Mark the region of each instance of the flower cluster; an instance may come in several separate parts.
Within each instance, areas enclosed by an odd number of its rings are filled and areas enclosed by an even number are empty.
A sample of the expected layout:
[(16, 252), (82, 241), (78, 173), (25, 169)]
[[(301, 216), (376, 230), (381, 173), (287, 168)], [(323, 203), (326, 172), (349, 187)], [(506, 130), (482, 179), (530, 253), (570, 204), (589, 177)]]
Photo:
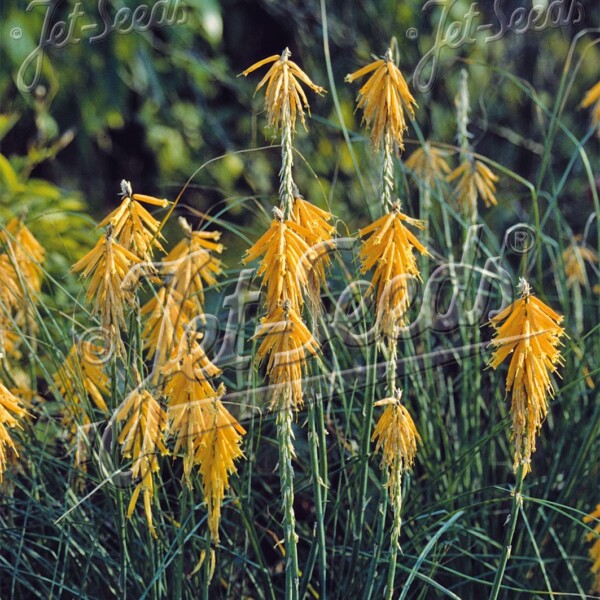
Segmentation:
[(376, 151), (383, 145), (390, 149), (392, 142), (396, 142), (400, 149), (404, 149), (403, 138), (407, 127), (404, 111), (405, 109), (413, 120), (415, 115), (414, 110), (417, 105), (400, 70), (394, 63), (391, 49), (388, 49), (383, 59), (377, 60), (346, 76), (345, 81), (350, 83), (370, 73), (373, 73), (359, 91), (358, 103), (357, 107), (363, 110), (363, 118), (367, 127), (371, 128), (371, 142)]
[(217, 284), (217, 278), (222, 272), (222, 262), (214, 255), (222, 253), (224, 247), (218, 242), (221, 234), (216, 231), (194, 231), (184, 217), (179, 217), (179, 223), (184, 235), (183, 239), (168, 253), (161, 265), (162, 284), (151, 299), (142, 307), (142, 314), (146, 316), (143, 335), (145, 345), (150, 357), (154, 357), (157, 367), (165, 363), (178, 348), (186, 326), (197, 317), (202, 318), (204, 302), (204, 289)]
[(18, 331), (24, 328), (34, 333), (36, 325), (31, 313), (31, 306), (35, 304), (42, 285), (43, 275), (42, 263), (45, 257), (45, 251), (21, 219), (15, 218), (7, 223), (0, 235), (0, 276), (2, 283), (0, 287), (0, 351), (9, 356), (15, 352), (20, 341)]
[(289, 124), (294, 132), (297, 115), (305, 127), (305, 121), (304, 108), (310, 113), (310, 109), (306, 95), (300, 83), (304, 84), (317, 94), (321, 95), (326, 92), (323, 88), (313, 83), (306, 73), (294, 62), (290, 60), (291, 52), (286, 47), (281, 55), (273, 55), (257, 62), (243, 72), (242, 76), (247, 76), (254, 71), (267, 64), (274, 63), (266, 74), (256, 87), (257, 92), (266, 84), (265, 99), (265, 106), (267, 113), (267, 122), (269, 126), (279, 129)]
[(412, 467), (417, 451), (417, 445), (421, 440), (411, 416), (407, 410), (401, 403), (402, 391), (397, 391), (394, 397), (376, 401), (375, 406), (386, 406), (372, 434), (372, 440), (376, 443), (375, 452), (382, 451), (382, 467), (388, 471), (389, 478), (388, 487), (393, 506), (401, 501), (401, 479), (404, 472)]
[(246, 252), (244, 263), (261, 258), (257, 274), (262, 276), (262, 284), (265, 288), (265, 305), (267, 313), (257, 331), (257, 337), (264, 337), (256, 355), (261, 362), (268, 357), (266, 369), (273, 387), (272, 408), (280, 401), (291, 404), (297, 411), (302, 405), (302, 378), (305, 371), (307, 358), (317, 353), (318, 345), (304, 323), (301, 316), (306, 290), (315, 305), (318, 301), (320, 286), (324, 282), (327, 254), (320, 254), (315, 247), (321, 243), (327, 244), (333, 229), (327, 222), (332, 216), (324, 211), (316, 210), (302, 199), (296, 199), (303, 204), (294, 210), (292, 219), (283, 221), (280, 211), (274, 210), (276, 216), (267, 232)]
[(297, 65), (289, 60), (290, 52), (286, 48), (280, 57), (272, 56), (253, 65), (242, 74), (246, 75), (271, 62), (276, 62), (257, 86), (257, 91), (268, 81), (265, 97), (268, 124), (282, 130), (282, 167), (280, 173), (280, 206), (273, 209), (274, 217), (269, 228), (246, 253), (243, 263), (261, 259), (257, 274), (261, 278), (265, 293), (266, 315), (256, 333), (257, 338), (264, 337), (257, 353), (258, 361), (266, 361), (266, 371), (273, 388), (271, 407), (300, 409), (303, 402), (302, 379), (307, 367), (307, 358), (317, 353), (318, 345), (302, 319), (302, 310), (306, 299), (310, 306), (312, 314), (316, 314), (319, 303), (320, 289), (325, 280), (325, 270), (329, 262), (329, 251), (334, 230), (331, 214), (314, 206), (298, 195), (292, 174), (293, 159), (292, 134), (294, 130), (297, 111), (304, 125), (303, 105), (308, 110), (308, 102), (299, 80), (315, 92), (323, 93)]
[(394, 336), (398, 327), (406, 325), (406, 313), (410, 303), (409, 284), (411, 279), (420, 280), (420, 273), (414, 254), (414, 249), (423, 254), (428, 254), (427, 250), (404, 224), (408, 224), (422, 230), (427, 225), (422, 221), (408, 217), (401, 212), (399, 202), (392, 211), (359, 231), (361, 238), (367, 238), (363, 241), (360, 251), (363, 273), (373, 269), (372, 285), (376, 290), (377, 308), (376, 312), (381, 331), (390, 336)]
[(219, 526), (221, 505), (225, 491), (229, 486), (229, 476), (237, 471), (234, 461), (243, 456), (240, 446), (245, 431), (225, 407), (221, 399), (225, 393), (225, 387), (222, 383), (216, 390), (210, 380), (222, 372), (210, 362), (199, 342), (201, 337), (186, 329), (186, 334), (181, 341), (178, 350), (162, 369), (161, 373), (165, 380), (164, 391), (168, 399), (167, 416), (169, 435), (175, 439), (174, 454), (182, 456), (185, 482), (191, 488), (191, 476), (193, 465), (198, 466), (201, 475), (204, 494), (208, 508), (208, 521), (212, 538), (216, 543), (219, 539)]
[(524, 476), (531, 470), (531, 456), (536, 448), (536, 437), (546, 416), (548, 408), (547, 396), (553, 396), (553, 388), (550, 376), (563, 361), (559, 349), (560, 339), (564, 334), (564, 330), (560, 325), (563, 318), (530, 293), (530, 286), (522, 277), (519, 286), (522, 296), (492, 319), (491, 323), (496, 330), (496, 336), (491, 343), (496, 349), (489, 363), (494, 370), (510, 356), (511, 358), (506, 381), (506, 392), (512, 392), (511, 412), (512, 424), (512, 433), (515, 444), (514, 467), (515, 473), (522, 465)]

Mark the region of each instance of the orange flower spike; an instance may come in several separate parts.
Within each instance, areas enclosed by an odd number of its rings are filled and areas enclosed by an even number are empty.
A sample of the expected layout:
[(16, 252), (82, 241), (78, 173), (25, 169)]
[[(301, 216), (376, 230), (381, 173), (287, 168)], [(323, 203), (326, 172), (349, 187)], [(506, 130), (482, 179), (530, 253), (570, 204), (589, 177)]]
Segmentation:
[(586, 262), (590, 265), (594, 265), (598, 263), (598, 255), (593, 249), (583, 244), (581, 240), (581, 236), (575, 236), (572, 242), (564, 251), (562, 255), (564, 263), (564, 271), (567, 278), (567, 287), (572, 289), (575, 285), (589, 287), (589, 281), (586, 270)]
[[(10, 256), (11, 268), (13, 272), (13, 279), (19, 286), (24, 285), (30, 294), (40, 292), (43, 275), (42, 264), (46, 254), (44, 249), (21, 219), (13, 218), (7, 225), (0, 235), (0, 248), (4, 245)], [(19, 270), (21, 274), (20, 279), (15, 269)]]
[(370, 237), (362, 242), (359, 254), (362, 263), (361, 270), (364, 273), (373, 268), (374, 272), (372, 280), (373, 287), (376, 291), (377, 305), (377, 317), (385, 333), (392, 335), (395, 327), (405, 323), (404, 316), (408, 307), (408, 280), (413, 277), (420, 280), (420, 273), (414, 253), (414, 249), (425, 255), (429, 254), (426, 248), (408, 228), (404, 226), (403, 222), (420, 229), (425, 229), (425, 222), (406, 216), (400, 212), (400, 206), (396, 202), (392, 211), (359, 231), (361, 238)]
[(169, 399), (167, 414), (169, 434), (175, 437), (174, 455), (182, 454), (184, 470), (184, 479), (191, 489), (191, 476), (193, 465), (197, 462), (196, 457), (197, 449), (211, 425), (209, 419), (210, 403), (216, 398), (216, 392), (208, 379), (219, 375), (221, 371), (214, 365), (209, 360), (200, 344), (195, 342), (200, 336), (194, 336), (186, 329), (186, 335), (182, 338), (178, 350), (162, 369), (161, 373), (166, 380), (165, 394)]
[[(257, 351), (258, 361), (263, 361), (268, 357), (266, 368), (270, 383), (273, 387), (273, 394), (271, 402), (271, 410), (289, 408), (288, 401), (296, 411), (303, 405), (303, 397), (302, 382), (306, 367), (308, 357), (318, 355), (319, 345), (295, 310), (287, 305), (278, 307), (271, 313), (267, 317), (263, 318), (255, 336), (255, 338), (264, 337)], [(284, 402), (287, 406), (278, 406), (280, 401)]]
[(287, 300), (290, 305), (295, 311), (299, 312), (304, 304), (303, 293), (308, 285), (308, 271), (317, 259), (316, 252), (310, 248), (304, 239), (295, 230), (298, 225), (290, 221), (284, 221), (281, 217), (280, 211), (275, 210), (276, 218), (272, 221), (270, 229), (246, 252), (242, 262), (246, 264), (262, 256), (261, 262), (256, 274), (263, 277), (263, 284), (266, 288), (266, 304), (268, 314), (272, 313), (282, 302)]
[(211, 402), (207, 405), (205, 410), (208, 427), (204, 430), (202, 440), (198, 445), (195, 457), (202, 479), (204, 496), (207, 503), (209, 528), (214, 542), (219, 543), (219, 526), (222, 502), (226, 491), (229, 487), (229, 477), (237, 472), (235, 461), (240, 458), (244, 457), (241, 447), (242, 436), (246, 433), (244, 429), (224, 406), (220, 398), (225, 394), (225, 387), (221, 384)]
[(139, 202), (164, 207), (169, 204), (169, 200), (162, 200), (146, 195), (133, 193), (130, 182), (121, 180), (121, 195), (123, 199), (122, 203), (97, 225), (102, 228), (112, 223), (114, 237), (121, 245), (141, 259), (150, 261), (153, 247), (165, 252), (159, 241), (160, 236), (159, 231), (160, 224)]
[(393, 505), (400, 499), (401, 489), (400, 481), (403, 473), (412, 467), (417, 451), (417, 446), (421, 440), (411, 416), (408, 411), (401, 403), (402, 390), (395, 390), (395, 396), (375, 402), (375, 406), (386, 406), (374, 429), (371, 440), (376, 442), (375, 452), (381, 451), (382, 455), (381, 467), (388, 470), (390, 479), (388, 487)]
[(164, 260), (167, 270), (172, 276), (171, 289), (175, 291), (182, 297), (195, 302), (199, 314), (203, 312), (205, 286), (213, 286), (217, 284), (217, 276), (222, 273), (223, 265), (220, 259), (214, 256), (213, 252), (220, 254), (224, 248), (222, 244), (218, 242), (222, 233), (215, 231), (193, 231), (190, 225), (184, 218), (180, 217), (179, 222), (184, 232), (184, 238), (169, 253)]
[(482, 198), (486, 207), (497, 205), (497, 200), (495, 196), (496, 190), (496, 184), (500, 178), (495, 174), (482, 162), (471, 158), (467, 158), (455, 169), (447, 176), (446, 180), (450, 183), (456, 180), (455, 194), (460, 205), (462, 205), (465, 211), (470, 212), (473, 217), (477, 215), (477, 200), (478, 196)]
[(433, 187), (435, 180), (442, 180), (450, 173), (451, 169), (445, 159), (448, 153), (434, 147), (427, 141), (423, 146), (421, 146), (412, 153), (405, 162), (405, 166), (416, 174), (420, 180), (424, 181), (429, 187)]
[(220, 521), (221, 505), (225, 492), (229, 487), (229, 476), (237, 471), (235, 460), (243, 456), (241, 441), (245, 431), (223, 405), (221, 399), (225, 392), (223, 384), (215, 391), (208, 379), (219, 375), (221, 371), (211, 363), (201, 346), (195, 343), (199, 336), (194, 337), (188, 332), (182, 341), (177, 354), (162, 368), (162, 375), (166, 378), (165, 393), (169, 398), (167, 414), (169, 434), (176, 436), (174, 454), (182, 453), (185, 481), (191, 488), (191, 472), (194, 465), (198, 465), (202, 478), (204, 495), (207, 503), (209, 528), (214, 542), (219, 540), (218, 526)]
[(266, 74), (256, 87), (257, 92), (266, 84), (265, 103), (268, 125), (276, 129), (282, 128), (288, 122), (294, 132), (297, 115), (305, 128), (304, 108), (310, 113), (310, 109), (306, 95), (299, 82), (303, 83), (317, 94), (322, 95), (326, 91), (321, 87), (316, 85), (296, 63), (290, 60), (291, 53), (287, 47), (280, 55), (273, 55), (256, 63), (241, 73), (244, 77), (267, 64), (274, 63)]
[(118, 344), (119, 351), (123, 350), (119, 335), (120, 328), (126, 329), (126, 325), (124, 312), (125, 306), (131, 297), (131, 291), (125, 290), (123, 284), (132, 266), (141, 262), (138, 257), (114, 241), (112, 234), (112, 227), (109, 223), (106, 234), (101, 238), (93, 249), (71, 267), (71, 272), (81, 272), (81, 277), (90, 279), (87, 292), (88, 301), (93, 302), (92, 315), (100, 314), (101, 325)]
[(371, 76), (359, 91), (358, 108), (363, 109), (363, 119), (367, 126), (371, 128), (371, 143), (377, 152), (383, 143), (387, 146), (390, 140), (395, 141), (400, 149), (404, 149), (403, 139), (407, 126), (404, 114), (405, 109), (413, 120), (417, 105), (400, 70), (393, 62), (391, 49), (388, 49), (384, 58), (376, 61), (346, 76), (345, 81), (350, 83), (374, 71)]
[(125, 422), (118, 439), (123, 457), (132, 459), (131, 469), (133, 477), (142, 479), (134, 490), (127, 511), (127, 518), (131, 517), (135, 508), (140, 492), (142, 492), (146, 517), (149, 529), (154, 538), (158, 537), (153, 525), (151, 504), (154, 493), (154, 487), (153, 474), (159, 471), (157, 452), (163, 455), (169, 454), (164, 442), (164, 430), (166, 426), (166, 416), (163, 409), (148, 390), (136, 388), (125, 400), (117, 411), (116, 422)]
[(512, 422), (512, 436), (515, 442), (514, 470), (516, 473), (520, 465), (524, 465), (524, 477), (530, 470), (531, 456), (536, 448), (536, 437), (548, 412), (547, 395), (553, 396), (553, 388), (549, 375), (555, 372), (563, 360), (559, 349), (560, 339), (564, 334), (564, 330), (560, 325), (562, 317), (531, 294), (531, 287), (522, 277), (518, 286), (522, 296), (492, 319), (491, 323), (496, 330), (496, 336), (491, 343), (496, 349), (489, 362), (489, 366), (495, 369), (507, 358), (512, 355), (506, 379), (506, 392), (512, 392), (511, 412)]
[(5, 472), (10, 452), (17, 455), (17, 449), (9, 431), (10, 429), (21, 428), (20, 420), (28, 414), (17, 396), (16, 396), (0, 382), (0, 482), (2, 482), (3, 474)]

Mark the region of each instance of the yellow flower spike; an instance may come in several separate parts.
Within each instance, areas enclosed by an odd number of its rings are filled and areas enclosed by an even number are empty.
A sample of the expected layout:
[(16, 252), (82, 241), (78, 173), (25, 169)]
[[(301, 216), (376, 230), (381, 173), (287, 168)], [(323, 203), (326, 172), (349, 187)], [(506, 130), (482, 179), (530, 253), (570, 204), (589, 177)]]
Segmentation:
[(583, 99), (580, 105), (581, 108), (587, 108), (593, 105), (592, 112), (592, 122), (595, 127), (600, 123), (600, 80), (592, 88), (588, 90)]
[[(40, 292), (43, 273), (41, 266), (45, 257), (45, 250), (20, 219), (13, 218), (7, 225), (0, 235), (0, 247), (3, 246), (9, 254), (12, 262), (12, 269), (18, 268), (21, 273), (21, 280), (30, 293)], [(15, 273), (13, 278), (17, 283), (20, 277)]]
[(593, 543), (589, 549), (589, 556), (592, 563), (590, 570), (594, 575), (594, 583), (589, 593), (600, 594), (600, 504), (598, 504), (593, 512), (583, 518), (584, 523), (592, 523), (593, 527), (593, 531), (586, 534), (586, 541)]
[(194, 231), (183, 217), (178, 220), (184, 232), (184, 237), (163, 260), (167, 270), (172, 276), (171, 288), (182, 298), (189, 299), (197, 305), (197, 313), (203, 312), (205, 286), (214, 286), (217, 282), (216, 277), (222, 273), (223, 266), (221, 260), (213, 256), (213, 252), (220, 254), (224, 248), (222, 244), (218, 243), (221, 233), (217, 231)]
[(85, 462), (87, 457), (87, 437), (80, 428), (90, 424), (91, 420), (89, 412), (85, 402), (81, 398), (82, 388), (91, 399), (93, 403), (103, 414), (108, 415), (108, 408), (102, 395), (109, 392), (109, 379), (102, 369), (102, 364), (90, 361), (89, 357), (100, 356), (104, 349), (89, 342), (82, 341), (71, 347), (64, 363), (54, 376), (54, 382), (65, 401), (62, 423), (71, 433), (75, 449), (75, 457), (74, 466), (79, 469), (86, 470)]
[(168, 287), (161, 287), (156, 293), (141, 309), (141, 314), (145, 319), (142, 334), (144, 345), (150, 359), (155, 358), (157, 364), (163, 364), (177, 348), (185, 330), (185, 326), (191, 321), (197, 313), (197, 307), (190, 299), (184, 298), (176, 291)]
[(333, 218), (332, 214), (317, 207), (299, 196), (294, 199), (291, 218), (289, 224), (300, 237), (305, 241), (311, 252), (307, 262), (306, 271), (308, 279), (306, 293), (309, 311), (314, 315), (319, 314), (321, 308), (320, 297), (321, 286), (326, 284), (326, 270), (329, 266), (331, 261), (331, 251), (334, 247), (333, 236), (336, 228), (328, 222)]
[(531, 470), (531, 456), (536, 448), (536, 437), (548, 412), (547, 395), (552, 396), (554, 392), (550, 376), (563, 362), (558, 346), (565, 330), (559, 325), (563, 318), (530, 293), (532, 289), (522, 277), (519, 283), (521, 297), (492, 319), (491, 323), (496, 331), (496, 337), (491, 341), (491, 345), (497, 348), (490, 359), (489, 365), (495, 370), (509, 356), (511, 356), (506, 382), (506, 392), (512, 392), (511, 410), (512, 426), (512, 437), (515, 443), (514, 463), (513, 467), (516, 474), (521, 464), (524, 468), (523, 477)]
[(120, 329), (126, 329), (124, 306), (132, 299), (132, 292), (124, 289), (122, 285), (132, 266), (141, 262), (138, 257), (114, 241), (112, 234), (112, 227), (109, 223), (105, 236), (101, 238), (93, 249), (71, 267), (71, 272), (80, 272), (82, 278), (90, 278), (87, 293), (88, 302), (93, 302), (92, 315), (100, 315), (101, 326), (116, 343), (118, 350), (122, 350), (122, 343), (120, 339)]
[(261, 324), (257, 329), (255, 338), (264, 337), (257, 351), (257, 358), (262, 362), (268, 357), (266, 371), (273, 389), (270, 410), (293, 408), (298, 411), (303, 405), (302, 381), (306, 371), (307, 357), (318, 355), (319, 345), (298, 314), (290, 304), (286, 303), (274, 310), (261, 320)]
[(371, 440), (376, 443), (375, 452), (381, 451), (382, 455), (381, 468), (387, 470), (389, 475), (388, 489), (393, 506), (401, 499), (397, 494), (401, 494), (401, 479), (404, 472), (412, 467), (417, 451), (417, 446), (421, 440), (411, 416), (401, 402), (402, 390), (396, 390), (394, 396), (375, 402), (375, 406), (386, 406), (374, 429)]
[(361, 238), (369, 237), (362, 242), (359, 254), (362, 264), (361, 271), (364, 273), (374, 268), (372, 281), (373, 287), (376, 291), (376, 302), (377, 319), (381, 330), (386, 334), (393, 337), (396, 327), (406, 325), (405, 316), (409, 306), (409, 280), (414, 279), (421, 280), (420, 273), (414, 254), (415, 248), (420, 254), (429, 255), (428, 250), (403, 223), (405, 223), (422, 230), (426, 227), (425, 222), (408, 217), (401, 212), (399, 203), (396, 203), (392, 211), (358, 232)]
[(191, 489), (191, 474), (193, 465), (196, 464), (196, 452), (204, 434), (208, 429), (207, 415), (208, 405), (216, 393), (209, 379), (218, 375), (222, 372), (210, 362), (203, 349), (195, 340), (200, 336), (194, 336), (187, 330), (182, 338), (178, 350), (162, 369), (161, 373), (166, 380), (165, 393), (169, 400), (167, 410), (168, 434), (175, 437), (174, 455), (183, 455), (184, 477), (187, 484)]
[(149, 391), (138, 387), (128, 395), (116, 413), (116, 423), (125, 422), (118, 437), (123, 457), (132, 460), (131, 470), (134, 478), (141, 480), (134, 490), (127, 512), (128, 519), (133, 514), (140, 492), (143, 493), (144, 506), (147, 522), (152, 535), (156, 538), (156, 533), (153, 525), (151, 503), (154, 492), (153, 474), (159, 471), (157, 452), (163, 455), (169, 454), (164, 442), (164, 430), (166, 426), (166, 414), (162, 408)]
[(217, 544), (219, 540), (219, 525), (221, 513), (221, 507), (225, 492), (229, 487), (229, 476), (238, 472), (234, 461), (244, 456), (241, 447), (242, 436), (246, 433), (244, 429), (224, 406), (220, 398), (225, 394), (225, 388), (222, 383), (206, 407), (206, 420), (208, 427), (203, 434), (201, 442), (198, 444), (195, 459), (198, 464), (203, 483), (203, 489), (208, 509), (208, 522), (212, 540)]
[(300, 118), (302, 124), (306, 129), (304, 109), (310, 113), (310, 109), (305, 92), (300, 84), (300, 81), (320, 96), (325, 92), (324, 88), (316, 85), (296, 63), (290, 60), (291, 53), (287, 47), (280, 55), (274, 55), (259, 61), (241, 73), (244, 77), (267, 64), (274, 63), (266, 74), (256, 87), (257, 92), (266, 84), (265, 99), (265, 108), (267, 112), (268, 125), (276, 129), (281, 129), (288, 123), (294, 132), (297, 114)]
[(133, 193), (130, 182), (121, 180), (121, 194), (123, 199), (122, 204), (97, 225), (102, 228), (112, 223), (114, 238), (125, 248), (142, 260), (150, 260), (153, 247), (165, 252), (159, 241), (160, 236), (159, 232), (160, 224), (139, 202), (164, 207), (170, 203), (166, 200), (162, 200), (149, 196)]
[(275, 211), (276, 218), (272, 221), (271, 226), (263, 235), (246, 253), (242, 262), (245, 264), (262, 256), (262, 260), (256, 274), (263, 277), (262, 283), (266, 288), (266, 304), (268, 314), (273, 313), (285, 300), (295, 312), (300, 312), (304, 303), (303, 294), (309, 285), (308, 271), (318, 262), (318, 255), (316, 250), (310, 248), (302, 236), (307, 233), (303, 230), (298, 231), (300, 226), (296, 222), (289, 220), (284, 221), (279, 211)]
[(191, 489), (191, 473), (194, 465), (198, 465), (202, 478), (204, 495), (207, 503), (209, 528), (214, 542), (218, 544), (221, 505), (225, 492), (229, 487), (229, 476), (237, 471), (234, 461), (243, 456), (240, 446), (245, 431), (220, 401), (226, 389), (222, 384), (215, 390), (209, 380), (222, 372), (211, 363), (201, 346), (196, 341), (202, 337), (187, 331), (177, 353), (162, 369), (162, 375), (166, 378), (165, 393), (169, 399), (167, 414), (169, 434), (175, 436), (174, 454), (182, 454), (185, 481)]
[(447, 176), (447, 181), (450, 183), (456, 180), (455, 194), (459, 203), (463, 208), (467, 212), (473, 217), (477, 215), (477, 198), (481, 196), (487, 208), (498, 204), (495, 196), (496, 188), (496, 184), (499, 180), (498, 176), (493, 173), (484, 163), (471, 157), (467, 157), (462, 163)]
[(26, 417), (27, 413), (20, 400), (8, 389), (0, 382), (0, 482), (2, 482), (4, 472), (5, 472), (10, 452), (14, 455), (18, 455), (15, 444), (8, 430), (21, 427), (19, 419)]
[(427, 142), (415, 150), (404, 163), (406, 168), (410, 169), (422, 181), (430, 188), (434, 187), (436, 180), (444, 180), (451, 170), (446, 160), (448, 153), (433, 146)]
[(90, 423), (89, 416), (86, 412), (85, 407), (81, 405), (80, 390), (75, 383), (81, 381), (83, 388), (92, 400), (95, 406), (104, 413), (108, 413), (108, 409), (102, 394), (108, 394), (109, 378), (103, 371), (102, 365), (85, 359), (86, 357), (99, 356), (104, 349), (85, 340), (72, 345), (64, 363), (54, 376), (54, 382), (61, 394), (71, 405), (69, 409), (73, 415), (78, 414), (81, 418), (74, 423)]
[(400, 149), (404, 150), (403, 137), (408, 128), (405, 120), (404, 109), (408, 112), (410, 118), (414, 120), (416, 103), (401, 72), (393, 62), (391, 49), (388, 49), (383, 59), (374, 62), (346, 76), (345, 81), (350, 83), (370, 73), (373, 73), (359, 91), (357, 108), (363, 109), (363, 119), (367, 126), (371, 128), (371, 143), (377, 152), (382, 144), (387, 145), (389, 140), (395, 141)]
[(562, 255), (564, 263), (564, 270), (567, 277), (566, 283), (568, 288), (572, 288), (577, 285), (589, 288), (589, 280), (586, 271), (585, 263), (593, 265), (598, 263), (598, 255), (593, 249), (582, 244), (581, 240), (581, 236), (575, 236), (572, 242), (564, 251)]
[[(0, 286), (0, 315), (5, 323), (2, 328), (3, 332), (3, 337), (14, 337), (17, 333), (12, 330), (14, 327), (8, 315), (19, 309), (24, 304), (23, 293), (19, 276), (14, 267), (14, 262), (8, 254), (4, 253), (0, 255), (0, 279), (3, 283)], [(7, 339), (3, 341), (12, 348), (13, 344)], [(18, 341), (18, 335), (14, 341)]]

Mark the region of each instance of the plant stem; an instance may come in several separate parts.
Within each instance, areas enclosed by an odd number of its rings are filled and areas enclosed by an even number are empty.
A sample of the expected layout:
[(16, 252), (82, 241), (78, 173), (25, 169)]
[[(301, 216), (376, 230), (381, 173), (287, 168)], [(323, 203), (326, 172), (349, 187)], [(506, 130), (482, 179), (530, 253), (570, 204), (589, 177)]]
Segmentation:
[(507, 531), (506, 531), (504, 545), (489, 600), (496, 600), (499, 594), (503, 577), (512, 549), (512, 542), (516, 528), (518, 518), (519, 510), (522, 505), (522, 497), (521, 493), (523, 485), (524, 475), (524, 464), (522, 463), (518, 467), (516, 487), (512, 493), (512, 500), (510, 518)]
[[(116, 491), (117, 515), (117, 525), (119, 536), (120, 554), (120, 580), (119, 585), (121, 590), (122, 598), (125, 600), (127, 595), (127, 565), (128, 561), (127, 540), (127, 526), (124, 503), (124, 490), (119, 487)], [(117, 354), (115, 350), (111, 359), (110, 366), (111, 402), (114, 410), (118, 406), (117, 363)], [(116, 428), (116, 422), (112, 421), (111, 443), (112, 449), (112, 465), (116, 467), (119, 459), (119, 453)]]
[(353, 548), (350, 567), (350, 573), (359, 573), (356, 564), (362, 540), (363, 528), (367, 498), (367, 493), (369, 474), (369, 454), (371, 441), (372, 425), (374, 406), (375, 385), (377, 365), (377, 346), (374, 344), (366, 349), (366, 380), (364, 402), (362, 409), (362, 435), (360, 445), (360, 456), (362, 460), (362, 469), (360, 473), (359, 493), (357, 498)]
[(294, 495), (294, 488), (293, 483), (294, 475), (292, 461), (294, 455), (292, 426), (293, 420), (293, 409), (291, 405), (281, 407), (277, 414), (277, 426), (279, 453), (279, 468), (283, 501), (284, 523), (284, 539), (286, 559), (285, 570), (286, 579), (285, 596), (286, 600), (299, 600), (299, 587), (297, 545), (297, 538), (295, 530)]
[(184, 575), (184, 531), (182, 531), (185, 521), (187, 506), (188, 487), (184, 483), (180, 497), (179, 510), (179, 518), (180, 528), (177, 534), (178, 539), (177, 544), (177, 555), (174, 562), (173, 574), (171, 588), (171, 597), (175, 600), (181, 600), (182, 596)]
[[(326, 579), (327, 563), (326, 559), (327, 553), (325, 529), (324, 516), (324, 510), (325, 506), (322, 496), (322, 489), (326, 490), (326, 482), (323, 480), (320, 472), (318, 451), (320, 446), (320, 442), (316, 427), (316, 407), (321, 401), (320, 395), (317, 395), (309, 407), (308, 411), (310, 432), (309, 435), (309, 444), (311, 461), (315, 508), (318, 545), (319, 575), (320, 592), (319, 596), (322, 600), (326, 600)], [(321, 448), (323, 452), (326, 452), (326, 448)]]
[(393, 150), (393, 141), (391, 133), (388, 128), (386, 129), (384, 143), (384, 152), (381, 176), (381, 197), (383, 212), (386, 213), (390, 211), (393, 205), (394, 175)]
[[(390, 495), (393, 499), (393, 505), (392, 506), (394, 515), (390, 541), (390, 556), (387, 581), (385, 595), (386, 600), (393, 600), (394, 584), (397, 561), (397, 554), (399, 546), (399, 542), (402, 522), (401, 518), (402, 500), (402, 477), (398, 476), (393, 478), (396, 490), (389, 490)], [(397, 468), (395, 464), (393, 468)]]
[(289, 102), (286, 106), (283, 120), (281, 144), (281, 156), (282, 162), (279, 174), (280, 182), (279, 193), (280, 203), (280, 207), (286, 220), (290, 217), (294, 200), (294, 184), (292, 172), (293, 164), (293, 147), (292, 142), (293, 134), (290, 119)]

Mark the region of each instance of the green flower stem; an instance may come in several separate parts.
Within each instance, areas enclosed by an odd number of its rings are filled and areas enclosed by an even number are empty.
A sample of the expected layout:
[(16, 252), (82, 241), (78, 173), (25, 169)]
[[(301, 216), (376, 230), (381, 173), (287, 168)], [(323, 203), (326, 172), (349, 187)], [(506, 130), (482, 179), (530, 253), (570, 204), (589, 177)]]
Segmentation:
[[(323, 500), (322, 490), (326, 494), (327, 486), (326, 482), (322, 478), (319, 462), (319, 448), (322, 454), (326, 454), (326, 448), (321, 444), (321, 440), (317, 430), (316, 421), (319, 415), (316, 415), (317, 407), (321, 402), (321, 397), (317, 396), (310, 406), (308, 412), (310, 432), (309, 433), (309, 443), (312, 473), (315, 506), (316, 522), (316, 530), (318, 542), (319, 579), (320, 591), (319, 596), (321, 600), (326, 600), (327, 588), (326, 589), (327, 555), (324, 515), (325, 503)], [(320, 416), (322, 420), (322, 410)]]
[(501, 587), (502, 581), (512, 548), (512, 542), (516, 528), (520, 508), (522, 504), (522, 490), (524, 478), (524, 464), (520, 463), (517, 474), (517, 481), (515, 489), (512, 494), (512, 498), (510, 518), (506, 532), (503, 550), (500, 559), (489, 600), (497, 600)]
[(281, 169), (279, 173), (280, 183), (279, 191), (280, 207), (283, 213), (284, 219), (289, 219), (291, 214), (294, 200), (294, 190), (295, 186), (292, 173), (293, 165), (293, 144), (292, 146), (293, 133), (290, 118), (289, 102), (286, 106), (283, 119), (281, 146)]
[(292, 406), (280, 408), (277, 414), (277, 428), (279, 451), (279, 468), (283, 501), (284, 523), (284, 541), (286, 558), (285, 567), (286, 580), (285, 595), (286, 600), (299, 600), (299, 586), (297, 546), (297, 536), (295, 531), (294, 494), (293, 480), (294, 476), (292, 461), (294, 455), (292, 426), (293, 420), (293, 411)]
[[(395, 490), (389, 490), (390, 496), (394, 499), (392, 507), (394, 515), (390, 541), (390, 556), (385, 594), (386, 600), (393, 600), (394, 584), (397, 562), (397, 556), (401, 531), (402, 519), (401, 521), (402, 498), (402, 476), (395, 477)], [(393, 468), (397, 468), (395, 464)]]
[(184, 484), (182, 488), (179, 505), (179, 518), (180, 528), (177, 534), (177, 553), (172, 572), (172, 581), (170, 591), (173, 600), (181, 600), (183, 589), (182, 585), (184, 580), (184, 531), (183, 531), (186, 515), (187, 507), (188, 487)]
[(377, 348), (374, 344), (366, 349), (366, 382), (364, 403), (362, 407), (362, 435), (360, 443), (360, 455), (362, 467), (359, 477), (359, 491), (357, 499), (354, 532), (354, 542), (350, 565), (350, 573), (357, 575), (361, 572), (356, 566), (361, 545), (364, 526), (365, 510), (367, 502), (367, 492), (369, 476), (369, 461), (374, 405), (375, 388), (377, 365)]
[(386, 129), (384, 142), (383, 157), (381, 176), (381, 200), (384, 213), (386, 213), (390, 211), (394, 203), (393, 195), (394, 187), (394, 173), (393, 150), (393, 140), (390, 131)]

